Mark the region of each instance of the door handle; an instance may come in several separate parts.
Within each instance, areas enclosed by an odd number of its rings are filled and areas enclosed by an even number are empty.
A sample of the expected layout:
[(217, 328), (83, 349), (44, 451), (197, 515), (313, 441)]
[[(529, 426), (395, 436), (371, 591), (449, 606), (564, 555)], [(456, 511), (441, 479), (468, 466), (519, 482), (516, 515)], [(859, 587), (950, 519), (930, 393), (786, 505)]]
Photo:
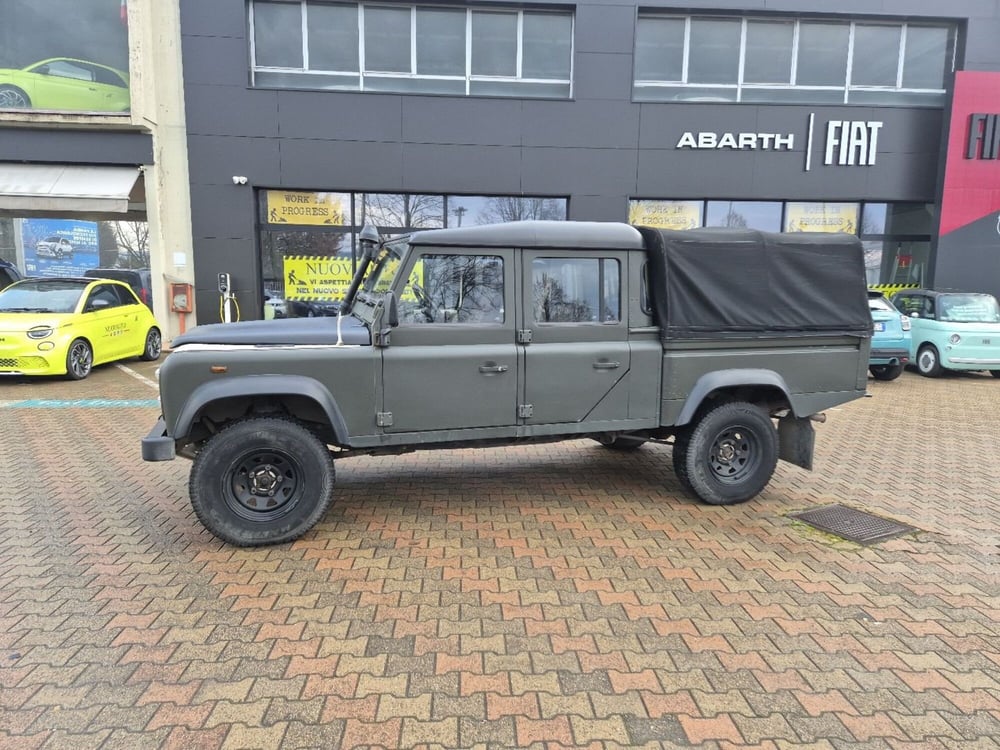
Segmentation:
[(509, 369), (507, 365), (485, 364), (479, 366), (479, 372), (484, 374), (503, 373)]
[(594, 369), (616, 369), (620, 366), (620, 362), (603, 361), (593, 362)]

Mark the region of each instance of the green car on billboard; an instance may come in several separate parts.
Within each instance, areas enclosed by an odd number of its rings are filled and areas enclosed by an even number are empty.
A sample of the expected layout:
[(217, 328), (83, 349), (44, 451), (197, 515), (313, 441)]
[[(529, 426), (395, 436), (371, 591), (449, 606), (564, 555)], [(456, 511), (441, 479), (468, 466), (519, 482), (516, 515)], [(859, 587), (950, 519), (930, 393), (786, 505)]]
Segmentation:
[(21, 69), (0, 69), (0, 109), (33, 109), (67, 111), (122, 112), (130, 108), (129, 77), (127, 72), (89, 61), (63, 57), (43, 60)]

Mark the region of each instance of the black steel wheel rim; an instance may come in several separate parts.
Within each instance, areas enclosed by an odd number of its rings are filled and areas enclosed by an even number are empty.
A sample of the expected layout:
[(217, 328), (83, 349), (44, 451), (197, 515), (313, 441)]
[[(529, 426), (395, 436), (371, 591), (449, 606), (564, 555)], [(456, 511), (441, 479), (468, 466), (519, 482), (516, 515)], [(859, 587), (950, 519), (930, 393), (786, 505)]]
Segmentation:
[(292, 456), (282, 451), (254, 449), (245, 453), (234, 461), (224, 480), (223, 495), (228, 508), (243, 519), (258, 522), (268, 522), (284, 516), (293, 510), (301, 498), (304, 475), (302, 465)]
[(740, 483), (755, 472), (761, 461), (761, 451), (757, 435), (750, 429), (744, 426), (730, 426), (720, 432), (712, 442), (709, 453), (709, 464), (713, 477), (722, 483), (733, 484)]

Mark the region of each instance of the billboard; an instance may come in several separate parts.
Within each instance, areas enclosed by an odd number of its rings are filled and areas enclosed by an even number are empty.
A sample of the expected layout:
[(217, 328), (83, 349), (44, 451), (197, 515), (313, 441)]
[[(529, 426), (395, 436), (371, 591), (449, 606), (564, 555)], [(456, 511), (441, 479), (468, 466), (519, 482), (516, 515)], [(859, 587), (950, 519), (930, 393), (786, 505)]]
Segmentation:
[(94, 222), (58, 219), (24, 219), (19, 222), (24, 258), (25, 275), (51, 277), (82, 276), (85, 271), (99, 266), (98, 224)]
[(130, 110), (128, 37), (126, 0), (4, 0), (0, 5), (0, 108), (60, 111), (81, 111), (107, 113), (126, 112)]

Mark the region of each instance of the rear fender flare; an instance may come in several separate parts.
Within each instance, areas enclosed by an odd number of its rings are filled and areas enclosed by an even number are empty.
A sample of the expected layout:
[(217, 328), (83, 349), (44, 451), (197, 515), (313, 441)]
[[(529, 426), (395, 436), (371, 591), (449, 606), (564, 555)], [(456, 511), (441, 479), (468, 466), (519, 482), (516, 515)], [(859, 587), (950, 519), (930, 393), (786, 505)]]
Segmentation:
[(188, 435), (197, 416), (205, 407), (213, 402), (229, 398), (239, 398), (296, 396), (310, 399), (318, 404), (325, 414), (338, 440), (346, 444), (348, 436), (346, 423), (336, 401), (328, 389), (316, 380), (305, 376), (277, 375), (249, 375), (228, 378), (200, 385), (188, 396), (171, 431), (172, 438), (181, 439)]
[(677, 426), (688, 425), (708, 395), (717, 390), (729, 388), (766, 386), (778, 388), (790, 403), (789, 388), (781, 375), (774, 371), (758, 368), (744, 368), (713, 371), (700, 376), (689, 394), (676, 421)]

